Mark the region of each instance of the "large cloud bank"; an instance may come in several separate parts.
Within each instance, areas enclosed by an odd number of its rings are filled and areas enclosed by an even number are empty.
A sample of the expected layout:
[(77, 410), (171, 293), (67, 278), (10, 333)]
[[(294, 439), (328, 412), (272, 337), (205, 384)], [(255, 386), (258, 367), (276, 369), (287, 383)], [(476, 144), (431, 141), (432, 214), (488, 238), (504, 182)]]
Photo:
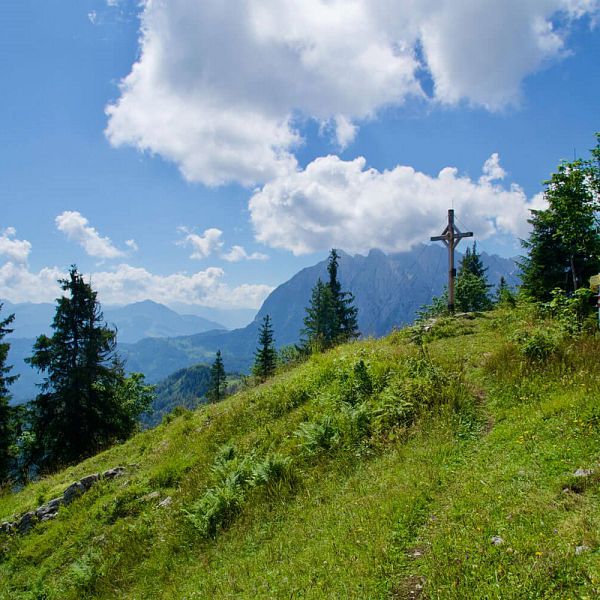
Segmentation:
[(113, 145), (128, 144), (158, 154), (178, 165), (186, 179), (212, 185), (235, 181), (249, 185), (268, 181), (297, 169), (294, 149), (301, 140), (296, 123), (308, 117), (333, 127), (340, 147), (352, 142), (358, 120), (373, 117), (382, 106), (402, 104), (409, 96), (424, 97), (418, 74), (428, 72), (434, 83), (434, 102), (451, 105), (463, 102), (495, 110), (518, 101), (522, 79), (568, 52), (566, 41), (572, 20), (597, 13), (599, 0), (229, 0), (145, 0), (142, 5), (142, 28), (139, 59), (121, 84), (120, 98), (106, 109), (109, 119), (106, 134)]
[[(150, 299), (164, 304), (181, 303), (228, 308), (259, 308), (273, 287), (262, 284), (246, 284), (231, 286), (223, 281), (226, 272), (214, 266), (194, 273), (175, 273), (163, 275), (153, 273), (144, 268), (120, 264), (111, 268), (86, 274), (86, 278), (98, 292), (100, 301), (107, 304), (123, 304)], [(33, 247), (28, 240), (18, 239), (14, 227), (0, 232), (0, 259), (5, 260), (0, 266), (0, 299), (7, 299), (13, 302), (51, 302), (62, 293), (56, 280), (66, 277), (66, 273), (57, 267), (45, 267), (36, 272), (30, 268), (28, 259)], [(84, 226), (89, 227), (86, 219)]]
[(318, 158), (301, 171), (274, 180), (252, 195), (249, 206), (257, 240), (274, 247), (289, 249), (296, 255), (336, 247), (355, 252), (363, 252), (376, 247), (388, 252), (405, 251), (439, 233), (448, 206), (454, 206), (463, 222), (476, 231), (479, 240), (497, 233), (527, 237), (529, 209), (543, 207), (542, 195), (529, 200), (519, 186), (504, 187), (500, 181), (506, 176), (495, 153), (484, 164), (479, 180), (459, 175), (456, 169), (448, 167), (433, 177), (406, 166), (398, 166), (392, 170), (383, 172), (365, 168), (366, 161), (362, 157), (346, 162), (335, 156)]

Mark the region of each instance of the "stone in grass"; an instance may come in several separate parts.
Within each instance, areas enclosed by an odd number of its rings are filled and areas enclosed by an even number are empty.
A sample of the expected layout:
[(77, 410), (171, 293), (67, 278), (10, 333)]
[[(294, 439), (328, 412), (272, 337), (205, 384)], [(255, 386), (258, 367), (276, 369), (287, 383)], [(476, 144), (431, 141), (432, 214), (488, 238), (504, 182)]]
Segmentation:
[(8, 534), (13, 532), (15, 527), (14, 523), (8, 522), (3, 522), (1, 523), (0, 524), (0, 533), (4, 533)]
[(80, 482), (84, 487), (88, 491), (92, 486), (95, 483), (99, 480), (100, 476), (97, 472), (93, 474), (89, 475), (81, 479)]
[(120, 476), (124, 474), (125, 472), (125, 468), (119, 466), (114, 468), (110, 469), (107, 470), (102, 473), (102, 478), (108, 479), (112, 479)]
[(502, 537), (498, 536), (493, 536), (490, 541), (492, 545), (497, 546), (504, 544), (504, 541)]
[(588, 477), (594, 474), (594, 470), (592, 469), (583, 469), (579, 468), (581, 469), (577, 469), (573, 475), (575, 477)]
[(170, 496), (168, 496), (158, 504), (159, 507), (164, 508), (165, 508), (171, 505), (172, 503), (172, 497)]
[(68, 505), (74, 501), (78, 497), (82, 495), (87, 489), (80, 481), (76, 481), (66, 488), (63, 494), (63, 501), (65, 505)]
[(575, 553), (576, 555), (580, 555), (590, 550), (590, 547), (586, 545), (580, 545), (575, 548)]
[(16, 527), (19, 533), (24, 534), (28, 532), (34, 525), (36, 520), (36, 514), (32, 511), (28, 511), (30, 512), (25, 513), (17, 523)]

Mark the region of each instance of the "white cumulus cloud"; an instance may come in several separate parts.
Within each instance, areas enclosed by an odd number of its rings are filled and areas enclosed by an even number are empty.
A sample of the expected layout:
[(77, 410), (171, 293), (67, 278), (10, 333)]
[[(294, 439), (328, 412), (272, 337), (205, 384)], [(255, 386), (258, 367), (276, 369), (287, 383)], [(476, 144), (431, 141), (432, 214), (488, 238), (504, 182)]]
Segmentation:
[[(86, 281), (90, 281), (94, 289), (98, 291), (99, 301), (108, 304), (123, 304), (150, 299), (164, 304), (177, 303), (198, 304), (211, 307), (230, 308), (258, 308), (273, 288), (263, 284), (242, 284), (235, 287), (223, 282), (224, 273), (222, 269), (211, 267), (195, 273), (175, 273), (164, 275), (154, 274), (146, 269), (125, 264), (121, 264), (112, 269), (84, 274)], [(14, 302), (51, 302), (62, 293), (56, 281), (67, 273), (56, 267), (48, 267), (36, 272), (30, 270), (26, 264), (18, 264), (9, 261), (0, 266), (0, 296)]]
[(123, 252), (117, 249), (109, 238), (100, 236), (96, 229), (90, 225), (88, 219), (77, 211), (65, 211), (56, 217), (55, 221), (57, 228), (67, 236), (67, 238), (80, 244), (88, 255), (96, 258), (105, 259), (111, 259), (123, 256)]
[(527, 236), (529, 209), (543, 206), (543, 196), (536, 196), (531, 202), (519, 186), (506, 187), (494, 182), (505, 175), (495, 153), (485, 164), (482, 177), (477, 181), (459, 174), (455, 168), (444, 168), (435, 178), (406, 166), (398, 166), (388, 171), (369, 170), (363, 157), (346, 162), (335, 156), (321, 157), (309, 164), (306, 169), (270, 182), (252, 196), (249, 206), (257, 240), (273, 247), (289, 249), (296, 255), (336, 247), (355, 252), (363, 252), (376, 247), (388, 252), (405, 251), (439, 233), (438, 229), (449, 206), (453, 205), (459, 219), (481, 239), (497, 234), (510, 234), (522, 237)]
[(0, 231), (0, 256), (6, 257), (8, 261), (19, 264), (23, 264), (27, 262), (28, 257), (31, 251), (31, 243), (26, 240), (20, 240), (16, 238), (16, 230), (13, 226)]
[(185, 237), (177, 243), (183, 246), (191, 246), (193, 250), (189, 258), (200, 260), (208, 257), (222, 248), (223, 244), (222, 237), (222, 230), (215, 228), (206, 229), (202, 235), (194, 233), (185, 227), (179, 227), (180, 232), (184, 233)]
[(599, 0), (330, 0), (176, 0), (167, 2), (142, 1), (140, 56), (121, 83), (120, 98), (106, 109), (109, 121), (105, 132), (112, 145), (131, 145), (176, 163), (186, 179), (212, 185), (235, 181), (248, 185), (265, 182), (296, 169), (295, 148), (301, 141), (297, 123), (309, 118), (334, 128), (337, 145), (343, 148), (353, 141), (359, 120), (373, 118), (382, 107), (402, 104), (409, 96), (425, 97), (417, 75), (424, 69), (434, 81), (434, 102), (452, 105), (464, 102), (494, 110), (519, 101), (520, 85), (526, 77), (568, 52), (567, 39), (572, 20), (598, 14)]

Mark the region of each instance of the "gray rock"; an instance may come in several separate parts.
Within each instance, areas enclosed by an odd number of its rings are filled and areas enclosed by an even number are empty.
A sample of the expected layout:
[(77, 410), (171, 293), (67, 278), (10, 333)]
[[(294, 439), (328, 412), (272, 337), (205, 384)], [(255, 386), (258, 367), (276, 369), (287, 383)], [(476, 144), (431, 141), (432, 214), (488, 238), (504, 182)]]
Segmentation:
[(593, 469), (577, 469), (573, 475), (575, 477), (588, 477), (595, 473)]
[(72, 503), (75, 499), (87, 491), (84, 485), (79, 481), (73, 483), (64, 491), (63, 496), (63, 501), (65, 505)]
[(499, 536), (493, 536), (490, 541), (491, 541), (492, 545), (497, 546), (504, 544), (504, 539)]
[(591, 548), (586, 545), (580, 545), (575, 548), (575, 553), (576, 555), (580, 555), (590, 550), (590, 549)]
[(170, 496), (168, 496), (158, 504), (159, 507), (164, 508), (165, 508), (171, 505), (172, 503), (172, 497)]
[(87, 490), (91, 488), (93, 484), (97, 482), (100, 477), (99, 473), (95, 473), (90, 475), (89, 475), (81, 479), (80, 482), (84, 487)]
[(15, 527), (15, 524), (10, 522), (3, 522), (1, 523), (0, 524), (0, 533), (6, 533), (8, 534), (13, 532)]
[(35, 512), (31, 511), (24, 514), (15, 526), (20, 534), (24, 534), (28, 532), (34, 525), (36, 520)]
[(111, 469), (109, 469), (103, 472), (101, 477), (107, 479), (113, 479), (122, 475), (125, 473), (125, 468), (123, 467), (118, 466)]

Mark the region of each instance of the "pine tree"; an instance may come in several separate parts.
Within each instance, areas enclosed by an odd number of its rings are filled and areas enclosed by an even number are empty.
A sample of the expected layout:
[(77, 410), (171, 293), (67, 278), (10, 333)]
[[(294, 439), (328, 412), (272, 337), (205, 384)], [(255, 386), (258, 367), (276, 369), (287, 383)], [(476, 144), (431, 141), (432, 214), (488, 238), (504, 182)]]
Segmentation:
[(306, 315), (304, 319), (304, 327), (301, 333), (304, 338), (302, 344), (304, 350), (311, 352), (319, 352), (331, 347), (334, 343), (335, 335), (335, 324), (337, 321), (337, 317), (333, 302), (331, 289), (319, 278), (315, 286), (312, 290), (310, 304), (306, 309)]
[(558, 287), (568, 292), (573, 292), (583, 285), (591, 275), (597, 274), (600, 269), (600, 226), (597, 213), (600, 209), (600, 134), (597, 134), (597, 145), (591, 152), (591, 159), (560, 163), (557, 171), (545, 184), (544, 196), (549, 206), (544, 210), (533, 210), (529, 223), (533, 226), (528, 240), (522, 240), (522, 245), (527, 252), (520, 265), (522, 270), (522, 289), (535, 299), (546, 301), (551, 299), (553, 290)]
[(456, 305), (459, 310), (467, 312), (486, 310), (490, 309), (492, 304), (489, 294), (489, 290), (492, 286), (488, 284), (486, 273), (487, 269), (482, 262), (475, 242), (472, 249), (468, 247), (461, 261), (458, 275), (456, 283)]
[(225, 397), (226, 385), (226, 375), (220, 349), (216, 352), (216, 357), (211, 368), (211, 375), (209, 388), (206, 394), (208, 401), (213, 403), (218, 402)]
[(255, 360), (253, 369), (253, 373), (260, 381), (264, 381), (273, 375), (276, 367), (277, 355), (274, 345), (273, 330), (272, 323), (269, 315), (265, 315), (259, 334), (258, 347), (255, 353)]
[[(10, 475), (13, 460), (12, 451), (12, 447), (14, 440), (12, 423), (13, 417), (11, 408), (9, 404), (9, 386), (16, 380), (18, 376), (9, 376), (8, 374), (13, 367), (6, 365), (7, 356), (10, 348), (10, 344), (2, 341), (5, 336), (13, 331), (9, 326), (15, 318), (12, 314), (0, 321), (0, 486), (8, 480)], [(0, 312), (3, 306), (0, 302)]]
[(515, 296), (508, 285), (504, 276), (501, 276), (499, 283), (496, 290), (496, 296), (495, 300), (497, 304), (501, 305), (510, 306), (515, 306), (516, 302)]
[(354, 297), (351, 292), (341, 290), (341, 285), (338, 279), (338, 264), (339, 256), (336, 249), (331, 249), (328, 261), (329, 287), (331, 294), (331, 298), (335, 315), (335, 320), (332, 327), (333, 331), (333, 338), (335, 343), (342, 343), (358, 337), (357, 309), (354, 305)]
[(44, 335), (37, 338), (32, 356), (27, 360), (32, 366), (45, 374), (40, 393), (31, 404), (32, 423), (31, 428), (35, 440), (32, 449), (34, 462), (44, 471), (79, 460), (96, 452), (115, 441), (127, 438), (136, 429), (139, 415), (147, 409), (152, 400), (152, 386), (145, 386), (141, 373), (126, 378), (123, 363), (115, 352), (116, 333), (103, 323), (103, 315), (95, 293), (78, 272), (76, 266), (72, 266), (67, 279), (59, 280), (62, 290), (70, 295), (58, 298), (56, 311), (52, 325), (53, 333), (51, 337)]
[(338, 262), (339, 256), (336, 250), (332, 249), (329, 256), (327, 268), (329, 276), (327, 285), (319, 278), (312, 291), (310, 304), (307, 308), (304, 323), (304, 327), (301, 333), (304, 337), (303, 344), (304, 351), (322, 351), (340, 343), (344, 343), (359, 336), (357, 321), (357, 309), (354, 305), (354, 296), (349, 292), (341, 290), (341, 285), (338, 279)]

